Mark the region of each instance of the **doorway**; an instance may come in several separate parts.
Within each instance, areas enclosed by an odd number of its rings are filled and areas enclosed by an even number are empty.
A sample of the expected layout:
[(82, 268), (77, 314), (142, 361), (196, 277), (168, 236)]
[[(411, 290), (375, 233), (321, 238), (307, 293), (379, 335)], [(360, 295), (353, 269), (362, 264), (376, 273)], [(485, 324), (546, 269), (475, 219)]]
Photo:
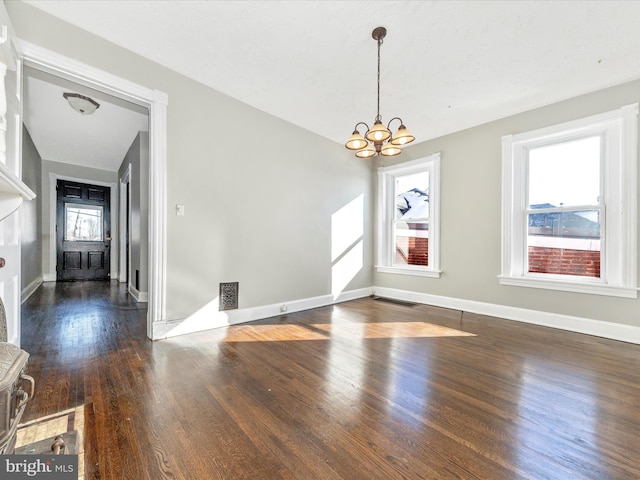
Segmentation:
[[(148, 109), (149, 115), (149, 166), (147, 174), (149, 189), (147, 195), (149, 201), (148, 224), (149, 229), (148, 246), (148, 274), (149, 278), (148, 301), (147, 334), (150, 339), (163, 338), (165, 334), (166, 260), (165, 244), (166, 240), (166, 155), (167, 111), (168, 96), (163, 92), (147, 88), (90, 66), (78, 61), (41, 48), (25, 44), (22, 50), (25, 65), (84, 85), (88, 87), (136, 104)], [(45, 197), (47, 192), (42, 192)]]
[(110, 187), (86, 184), (64, 180), (58, 180), (56, 188), (56, 256), (57, 260), (56, 281), (101, 280), (108, 280), (110, 276), (111, 222), (110, 217)]

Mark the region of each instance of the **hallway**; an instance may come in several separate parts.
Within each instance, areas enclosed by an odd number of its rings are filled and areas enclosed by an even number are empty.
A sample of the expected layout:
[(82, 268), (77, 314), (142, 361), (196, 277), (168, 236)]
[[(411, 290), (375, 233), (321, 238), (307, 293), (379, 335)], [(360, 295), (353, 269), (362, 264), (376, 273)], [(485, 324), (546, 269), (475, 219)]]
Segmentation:
[(95, 281), (91, 282), (46, 282), (22, 305), (22, 348), (31, 354), (29, 361), (29, 371), (37, 379), (36, 396), (25, 412), (26, 420), (80, 405), (91, 400), (91, 389), (87, 382), (92, 378), (101, 378), (114, 368), (108, 361), (117, 359), (117, 366), (127, 352), (146, 351), (145, 344), (150, 342), (146, 337), (146, 304), (137, 304), (127, 292), (124, 283)]

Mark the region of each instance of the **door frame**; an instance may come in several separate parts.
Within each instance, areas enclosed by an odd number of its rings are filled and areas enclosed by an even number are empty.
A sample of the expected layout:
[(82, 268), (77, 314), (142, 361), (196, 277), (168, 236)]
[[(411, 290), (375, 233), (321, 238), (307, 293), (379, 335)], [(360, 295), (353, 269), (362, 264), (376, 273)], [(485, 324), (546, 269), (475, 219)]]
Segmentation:
[[(66, 176), (52, 172), (49, 175), (50, 200), (49, 257), (49, 271), (43, 273), (43, 277), (44, 281), (56, 281), (57, 277), (56, 265), (57, 263), (57, 237), (56, 233), (57, 217), (56, 206), (57, 208), (57, 191), (56, 189), (58, 180), (69, 181), (86, 184), (102, 186), (110, 188), (110, 199), (111, 205), (117, 205), (116, 201), (117, 197), (117, 183), (102, 182), (84, 178)], [(118, 233), (117, 214), (117, 209), (111, 206), (110, 211), (111, 233), (111, 238), (117, 238)], [(115, 279), (118, 277), (117, 266), (117, 260), (111, 252), (109, 270), (111, 279)]]
[[(130, 261), (127, 245), (130, 241), (130, 232), (127, 226), (127, 222), (130, 222), (131, 215), (130, 206), (127, 202), (127, 194), (130, 187), (131, 179), (131, 164), (128, 164), (124, 173), (119, 180), (119, 195), (118, 214), (119, 220), (118, 224), (119, 228), (118, 256), (119, 260), (118, 277), (118, 281), (121, 283), (129, 281), (127, 287), (130, 288), (130, 272), (127, 272), (130, 265)], [(116, 234), (111, 236), (116, 239)]]
[(21, 222), (23, 217), (20, 208), (24, 200), (33, 200), (36, 195), (21, 179), (22, 175), (22, 60), (14, 29), (4, 3), (0, 7), (0, 89), (0, 180), (3, 185), (2, 200), (0, 204), (0, 255), (3, 259), (3, 266), (0, 275), (0, 296), (5, 308), (7, 342), (20, 346), (21, 342), (21, 310), (22, 282), (21, 259), (22, 233)]
[(25, 65), (76, 82), (147, 108), (149, 112), (149, 256), (148, 286), (147, 335), (152, 340), (165, 336), (166, 312), (166, 217), (167, 113), (168, 95), (162, 91), (151, 89), (65, 56), (20, 39), (19, 44)]

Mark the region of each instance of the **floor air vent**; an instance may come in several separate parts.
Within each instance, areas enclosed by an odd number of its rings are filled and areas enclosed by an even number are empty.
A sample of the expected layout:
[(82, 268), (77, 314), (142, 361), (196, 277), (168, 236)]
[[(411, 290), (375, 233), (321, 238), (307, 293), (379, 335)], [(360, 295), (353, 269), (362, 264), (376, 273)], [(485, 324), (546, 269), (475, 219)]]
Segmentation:
[(236, 309), (238, 308), (238, 298), (239, 282), (227, 282), (225, 283), (220, 283), (219, 292), (219, 309), (220, 311)]
[(375, 296), (373, 300), (385, 302), (408, 307), (414, 307), (418, 305), (418, 303), (394, 299), (390, 298), (380, 297)]

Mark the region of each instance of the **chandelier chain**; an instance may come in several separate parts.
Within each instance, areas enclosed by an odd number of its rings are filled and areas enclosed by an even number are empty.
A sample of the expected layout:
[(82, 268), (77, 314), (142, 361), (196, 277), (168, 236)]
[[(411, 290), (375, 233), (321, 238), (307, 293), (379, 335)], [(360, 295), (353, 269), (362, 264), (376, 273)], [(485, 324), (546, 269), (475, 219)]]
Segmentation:
[(380, 111), (380, 71), (381, 55), (380, 53), (383, 40), (382, 38), (378, 38), (377, 45), (378, 43), (377, 66), (377, 113), (376, 120), (381, 120)]

